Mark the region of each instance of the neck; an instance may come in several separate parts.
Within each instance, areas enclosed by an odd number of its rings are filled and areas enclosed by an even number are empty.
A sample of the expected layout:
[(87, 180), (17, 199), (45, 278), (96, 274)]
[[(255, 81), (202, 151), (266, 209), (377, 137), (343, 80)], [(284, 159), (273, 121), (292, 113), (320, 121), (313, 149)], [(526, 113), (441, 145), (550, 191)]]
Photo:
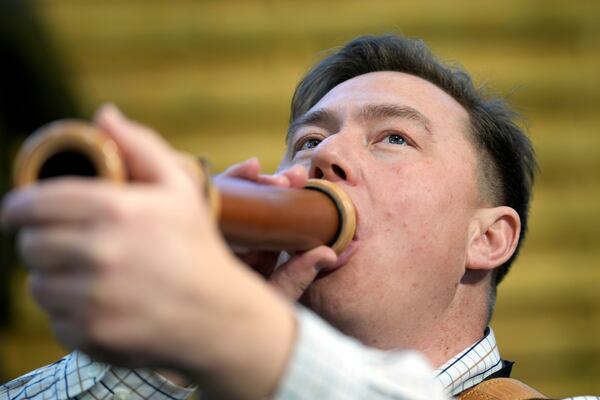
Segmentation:
[(463, 320), (462, 323), (449, 325), (445, 324), (438, 328), (438, 334), (434, 335), (426, 341), (417, 345), (415, 349), (421, 352), (426, 356), (433, 367), (437, 368), (441, 366), (454, 356), (481, 339), (484, 335), (485, 328), (482, 324)]
[(461, 284), (447, 308), (436, 314), (430, 310), (420, 313), (421, 317), (411, 321), (407, 320), (406, 316), (394, 311), (390, 313), (363, 319), (362, 323), (354, 323), (344, 326), (336, 326), (343, 332), (358, 339), (366, 345), (384, 350), (401, 349), (411, 349), (421, 352), (429, 361), (434, 368), (440, 367), (451, 358), (482, 338), (486, 327), (487, 315), (487, 284), (485, 280), (475, 283)]

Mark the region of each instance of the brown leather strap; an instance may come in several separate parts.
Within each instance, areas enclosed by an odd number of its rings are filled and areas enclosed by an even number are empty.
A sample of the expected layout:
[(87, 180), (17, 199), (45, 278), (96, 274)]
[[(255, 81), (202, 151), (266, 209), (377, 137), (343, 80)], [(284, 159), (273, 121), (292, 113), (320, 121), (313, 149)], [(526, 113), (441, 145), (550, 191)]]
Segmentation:
[(461, 400), (518, 400), (545, 399), (549, 398), (525, 384), (517, 380), (509, 378), (497, 378), (485, 381), (461, 393), (458, 397)]

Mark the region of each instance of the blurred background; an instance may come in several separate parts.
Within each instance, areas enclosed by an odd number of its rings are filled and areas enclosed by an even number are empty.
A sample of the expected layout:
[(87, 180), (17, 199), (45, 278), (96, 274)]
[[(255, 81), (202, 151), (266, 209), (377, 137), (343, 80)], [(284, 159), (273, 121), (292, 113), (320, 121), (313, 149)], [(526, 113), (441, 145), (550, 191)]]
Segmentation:
[[(541, 169), (533, 203), (529, 236), (520, 259), (499, 290), (499, 299), (493, 325), (504, 357), (517, 361), (513, 374), (551, 397), (600, 393), (600, 112), (600, 1), (528, 1), (502, 0), (481, 2), (315, 1), (98, 1), (1, 1), (0, 8), (0, 182), (2, 194), (8, 189), (9, 164), (20, 141), (33, 129), (50, 120), (68, 116), (90, 118), (101, 102), (114, 101), (126, 114), (160, 130), (176, 148), (208, 156), (215, 171), (256, 155), (268, 171), (274, 171), (283, 151), (289, 104), (295, 85), (308, 68), (330, 49), (362, 34), (396, 32), (424, 39), (443, 60), (462, 63), (478, 82), (486, 84), (507, 97), (526, 118), (525, 123), (537, 149)], [(0, 383), (50, 362), (66, 353), (53, 340), (45, 318), (24, 292), (24, 271), (12, 254), (10, 238), (2, 237), (0, 267)]]

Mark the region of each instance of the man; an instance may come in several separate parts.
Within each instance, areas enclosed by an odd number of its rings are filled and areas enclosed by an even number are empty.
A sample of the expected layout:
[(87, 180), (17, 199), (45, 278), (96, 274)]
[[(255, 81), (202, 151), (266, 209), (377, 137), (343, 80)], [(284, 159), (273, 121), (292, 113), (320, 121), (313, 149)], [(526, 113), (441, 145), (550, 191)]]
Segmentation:
[[(50, 316), (56, 336), (70, 348), (78, 348), (103, 361), (130, 367), (153, 367), (176, 371), (195, 383), (208, 395), (236, 398), (441, 398), (439, 383), (449, 396), (458, 394), (492, 376), (507, 376), (511, 366), (500, 359), (492, 331), (486, 328), (493, 309), (496, 287), (506, 274), (524, 237), (535, 166), (534, 154), (528, 139), (514, 122), (514, 115), (499, 99), (488, 100), (472, 84), (466, 73), (439, 64), (421, 42), (395, 36), (357, 38), (313, 68), (298, 86), (293, 99), (286, 151), (279, 176), (260, 176), (258, 163), (252, 160), (229, 170), (228, 174), (282, 186), (301, 187), (309, 176), (330, 180), (341, 187), (355, 203), (358, 216), (357, 234), (349, 248), (338, 256), (325, 246), (292, 257), (275, 270), (269, 280), (280, 290), (275, 291), (234, 257), (220, 238), (194, 183), (179, 167), (173, 151), (148, 129), (126, 119), (112, 106), (99, 111), (95, 123), (113, 137), (123, 151), (134, 183), (125, 187), (63, 178), (12, 194), (5, 200), (2, 218), (6, 227), (19, 230), (20, 253), (31, 269), (31, 293)], [(4, 386), (8, 399), (51, 395), (101, 397), (108, 394), (179, 398), (190, 393), (148, 370), (131, 370), (100, 364), (77, 352), (57, 363)], [(292, 307), (279, 293), (300, 301), (303, 306)], [(433, 373), (421, 357), (409, 350), (420, 352), (437, 371)], [(330, 323), (334, 330), (303, 307)]]

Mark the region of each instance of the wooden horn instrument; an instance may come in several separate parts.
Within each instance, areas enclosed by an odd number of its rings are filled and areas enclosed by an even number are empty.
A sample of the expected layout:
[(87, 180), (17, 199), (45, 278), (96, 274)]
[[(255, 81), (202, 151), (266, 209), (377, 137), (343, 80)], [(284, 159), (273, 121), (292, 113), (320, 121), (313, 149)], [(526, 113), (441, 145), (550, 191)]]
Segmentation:
[[(191, 156), (183, 154), (190, 162), (189, 168), (197, 177), (205, 192), (222, 233), (229, 244), (234, 248), (270, 250), (303, 251), (325, 244), (330, 246), (339, 254), (352, 240), (356, 226), (355, 208), (348, 196), (335, 185), (328, 181), (312, 178), (304, 189), (288, 189), (273, 187), (235, 178), (223, 177), (211, 180), (202, 163)], [(126, 182), (127, 171), (117, 146), (108, 136), (87, 122), (76, 120), (59, 120), (41, 127), (28, 138), (19, 151), (15, 164), (14, 177), (15, 186), (22, 187), (44, 179), (60, 176), (73, 175), (103, 178), (118, 182)]]

